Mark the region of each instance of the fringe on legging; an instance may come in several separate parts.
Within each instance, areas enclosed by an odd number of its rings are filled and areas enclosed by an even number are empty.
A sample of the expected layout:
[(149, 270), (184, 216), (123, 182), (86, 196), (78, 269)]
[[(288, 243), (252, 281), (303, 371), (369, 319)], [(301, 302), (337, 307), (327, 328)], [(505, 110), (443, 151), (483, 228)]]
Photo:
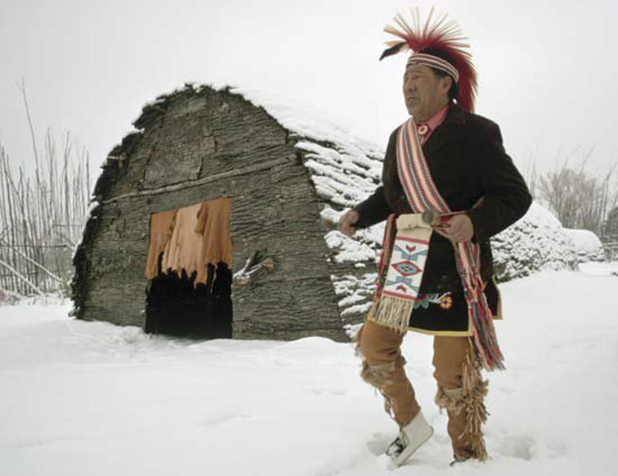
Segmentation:
[(486, 461), (488, 457), (481, 427), (486, 422), (488, 414), (483, 400), (488, 391), (488, 381), (482, 379), (481, 372), (482, 365), (476, 354), (473, 342), (469, 339), (469, 347), (463, 365), (463, 387), (452, 389), (446, 389), (439, 385), (435, 400), (441, 411), (444, 408), (458, 415), (463, 411), (465, 415), (465, 427), (460, 437), (468, 444), (473, 457), (481, 461)]
[(380, 365), (369, 365), (362, 354), (360, 347), (360, 342), (363, 328), (361, 328), (353, 340), (355, 355), (362, 359), (362, 366), (360, 375), (363, 380), (375, 388), (375, 390), (381, 394), (384, 400), (384, 408), (389, 417), (397, 423), (399, 423), (395, 416), (393, 409), (393, 403), (392, 398), (383, 392), (382, 387), (387, 384), (392, 383), (391, 377), (393, 373), (399, 367), (403, 367), (406, 363), (405, 359), (401, 354), (395, 361)]

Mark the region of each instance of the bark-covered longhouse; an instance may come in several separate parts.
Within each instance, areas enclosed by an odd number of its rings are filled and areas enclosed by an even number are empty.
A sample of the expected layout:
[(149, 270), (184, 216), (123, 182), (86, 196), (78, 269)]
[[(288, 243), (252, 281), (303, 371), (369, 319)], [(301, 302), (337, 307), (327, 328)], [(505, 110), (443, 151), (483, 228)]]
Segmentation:
[[(359, 232), (353, 241), (336, 232), (334, 225), (340, 211), (364, 199), (379, 184), (383, 151), (322, 120), (258, 98), (252, 93), (189, 84), (146, 105), (134, 125), (137, 130), (126, 136), (109, 154), (94, 190), (93, 206), (74, 260), (76, 271), (72, 284), (75, 317), (86, 320), (104, 320), (115, 324), (147, 327), (146, 291), (150, 283), (145, 273), (150, 248), (152, 217), (161, 212), (184, 209), (219, 198), (229, 198), (231, 205), (229, 224), (232, 243), (231, 273), (237, 278), (231, 288), (232, 337), (290, 339), (308, 336), (324, 336), (340, 341), (346, 340), (345, 325), (362, 320), (367, 309), (373, 289), (376, 249), (381, 238), (379, 227)], [(241, 272), (252, 256), (255, 264), (272, 264), (253, 273)], [(183, 315), (183, 307), (168, 308), (170, 319)], [(166, 297), (176, 296), (169, 286)], [(214, 305), (206, 298), (204, 306)], [(217, 319), (216, 312), (207, 319)], [(169, 285), (162, 281), (160, 289)]]

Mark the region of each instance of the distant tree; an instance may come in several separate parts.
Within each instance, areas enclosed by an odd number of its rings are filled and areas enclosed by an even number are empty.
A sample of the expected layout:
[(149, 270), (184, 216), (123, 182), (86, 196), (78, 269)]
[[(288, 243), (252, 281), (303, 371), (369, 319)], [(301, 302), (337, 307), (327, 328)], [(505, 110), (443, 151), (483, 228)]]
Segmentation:
[(618, 236), (618, 206), (615, 206), (609, 213), (605, 222), (604, 229), (604, 235)]
[(556, 215), (564, 227), (589, 230), (602, 235), (609, 211), (618, 203), (618, 194), (615, 189), (614, 183), (616, 168), (611, 167), (599, 177), (590, 174), (586, 168), (586, 162), (591, 152), (588, 151), (581, 163), (575, 166), (570, 166), (567, 159), (557, 168), (538, 178), (538, 194), (540, 199), (547, 204)]

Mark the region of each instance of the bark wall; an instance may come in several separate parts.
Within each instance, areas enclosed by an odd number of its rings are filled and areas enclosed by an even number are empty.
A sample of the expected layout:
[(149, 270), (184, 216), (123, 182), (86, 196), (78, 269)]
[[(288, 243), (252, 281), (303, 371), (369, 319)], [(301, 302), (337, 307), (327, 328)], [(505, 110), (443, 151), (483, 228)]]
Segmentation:
[(73, 290), (77, 318), (103, 320), (118, 324), (143, 326), (146, 280), (144, 276), (148, 247), (150, 213), (179, 208), (216, 197), (232, 197), (231, 230), (234, 243), (232, 270), (238, 270), (255, 250), (262, 249), (275, 260), (275, 269), (252, 285), (233, 288), (234, 337), (291, 339), (309, 335), (325, 336), (345, 341), (326, 258), (329, 253), (324, 241), (325, 230), (319, 218), (318, 201), (305, 168), (286, 131), (263, 110), (252, 105), (239, 96), (206, 88), (196, 92), (190, 87), (146, 107), (135, 125), (144, 131), (129, 136), (110, 153), (112, 157), (94, 189), (102, 204), (93, 212), (74, 262), (76, 269)]

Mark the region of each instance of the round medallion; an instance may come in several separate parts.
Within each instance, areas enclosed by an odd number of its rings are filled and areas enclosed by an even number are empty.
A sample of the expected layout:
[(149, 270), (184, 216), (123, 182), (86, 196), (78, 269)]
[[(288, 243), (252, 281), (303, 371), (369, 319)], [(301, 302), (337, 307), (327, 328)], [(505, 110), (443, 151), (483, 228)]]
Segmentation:
[(425, 224), (431, 225), (436, 217), (432, 210), (427, 210), (423, 212), (422, 211), (421, 219)]

